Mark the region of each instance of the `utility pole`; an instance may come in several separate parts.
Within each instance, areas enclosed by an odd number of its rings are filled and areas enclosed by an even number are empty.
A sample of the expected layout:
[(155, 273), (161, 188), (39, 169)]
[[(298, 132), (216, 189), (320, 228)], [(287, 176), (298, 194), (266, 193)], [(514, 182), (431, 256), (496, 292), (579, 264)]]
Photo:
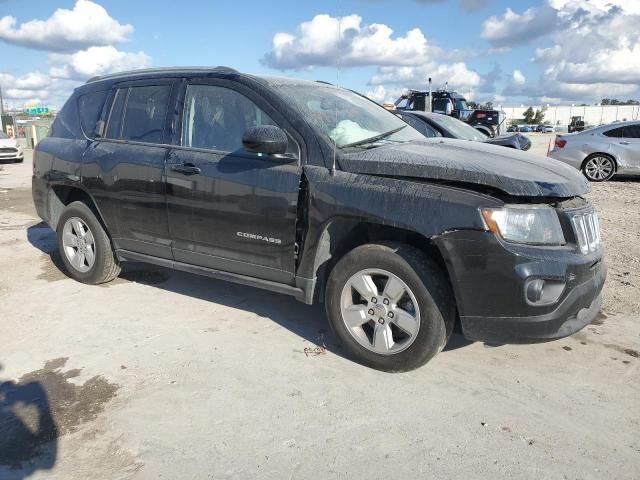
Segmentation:
[(2, 117), (4, 114), (4, 102), (2, 92), (2, 87), (0, 84), (0, 132), (3, 132), (4, 130), (3, 122)]

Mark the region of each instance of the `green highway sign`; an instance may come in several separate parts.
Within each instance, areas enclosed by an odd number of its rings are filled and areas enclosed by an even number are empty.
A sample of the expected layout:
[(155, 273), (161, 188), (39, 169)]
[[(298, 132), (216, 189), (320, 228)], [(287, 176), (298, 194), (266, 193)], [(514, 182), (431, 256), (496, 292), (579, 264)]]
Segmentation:
[(49, 108), (47, 107), (30, 107), (24, 109), (24, 112), (30, 115), (37, 115), (49, 113)]

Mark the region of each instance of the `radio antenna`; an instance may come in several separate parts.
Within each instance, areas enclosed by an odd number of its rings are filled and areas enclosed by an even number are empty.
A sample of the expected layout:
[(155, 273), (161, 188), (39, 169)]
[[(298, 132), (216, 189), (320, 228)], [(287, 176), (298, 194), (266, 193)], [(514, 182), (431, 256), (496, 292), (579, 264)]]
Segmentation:
[[(338, 16), (338, 29), (337, 33), (338, 39), (337, 47), (336, 72), (336, 87), (339, 87), (340, 81), (340, 62), (341, 40), (341, 23), (342, 17)], [(337, 143), (336, 138), (333, 138), (333, 149), (332, 166), (330, 172), (331, 176), (335, 175), (336, 167)], [(336, 100), (334, 104), (335, 118), (335, 128), (337, 128), (338, 122), (338, 104)]]

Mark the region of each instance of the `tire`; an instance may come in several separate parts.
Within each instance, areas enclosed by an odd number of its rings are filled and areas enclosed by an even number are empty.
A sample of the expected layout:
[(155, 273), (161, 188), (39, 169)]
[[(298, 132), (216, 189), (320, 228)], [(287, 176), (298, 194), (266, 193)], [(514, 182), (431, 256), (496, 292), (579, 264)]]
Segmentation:
[[(418, 249), (399, 243), (385, 242), (357, 247), (340, 259), (331, 272), (327, 284), (325, 300), (326, 313), (332, 329), (350, 356), (360, 363), (375, 369), (391, 372), (408, 371), (424, 365), (444, 348), (452, 333), (455, 317), (455, 307), (454, 298), (447, 279), (438, 266)], [(402, 298), (393, 292), (399, 292), (401, 284), (406, 287)], [(378, 293), (375, 303), (364, 295)], [(367, 290), (363, 296), (360, 290)], [(387, 283), (393, 278), (393, 283)]]
[(117, 277), (120, 272), (120, 268), (112, 249), (110, 240), (102, 225), (92, 210), (84, 202), (76, 201), (68, 205), (64, 210), (59, 220), (57, 230), (58, 249), (63, 262), (69, 276), (80, 282), (94, 285), (108, 282)]
[(607, 181), (614, 176), (616, 169), (616, 164), (614, 159), (610, 155), (598, 153), (590, 156), (583, 162), (582, 171), (585, 177), (591, 182), (602, 182)]

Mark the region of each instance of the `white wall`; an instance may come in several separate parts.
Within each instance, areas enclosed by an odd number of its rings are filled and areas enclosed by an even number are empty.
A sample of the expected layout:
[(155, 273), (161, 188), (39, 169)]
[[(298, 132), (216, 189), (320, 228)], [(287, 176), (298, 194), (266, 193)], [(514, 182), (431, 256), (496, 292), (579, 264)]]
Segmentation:
[[(545, 112), (544, 122), (556, 125), (569, 125), (572, 116), (583, 116), (585, 121), (590, 125), (595, 126), (610, 123), (617, 120), (640, 120), (640, 106), (573, 106), (556, 106), (550, 105)], [(522, 120), (524, 112), (530, 107), (528, 105), (524, 107), (502, 107), (509, 121), (513, 119)], [(540, 105), (536, 106), (531, 107), (535, 110), (544, 108)]]

